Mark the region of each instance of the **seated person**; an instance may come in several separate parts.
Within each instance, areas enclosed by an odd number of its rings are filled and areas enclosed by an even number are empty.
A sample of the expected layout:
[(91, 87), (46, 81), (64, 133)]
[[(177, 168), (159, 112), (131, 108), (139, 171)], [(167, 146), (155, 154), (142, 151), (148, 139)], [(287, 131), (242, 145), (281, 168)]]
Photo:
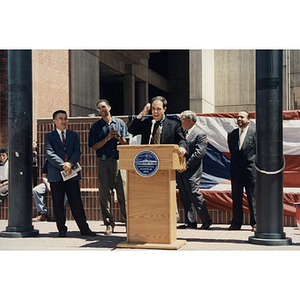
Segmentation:
[[(49, 191), (51, 191), (50, 184), (47, 177), (48, 175), (48, 165), (49, 163), (47, 159), (46, 159), (43, 166), (42, 177), (42, 183), (34, 187), (32, 191), (35, 202), (36, 207), (38, 214), (39, 215), (34, 218), (33, 217), (33, 221), (45, 221), (48, 219), (47, 210), (44, 199), (44, 194)], [(65, 205), (67, 200), (67, 196), (65, 194), (64, 205)]]
[(0, 207), (1, 207), (4, 201), (4, 200), (8, 195), (8, 164), (9, 166), (8, 159), (8, 150), (5, 148), (0, 148)]

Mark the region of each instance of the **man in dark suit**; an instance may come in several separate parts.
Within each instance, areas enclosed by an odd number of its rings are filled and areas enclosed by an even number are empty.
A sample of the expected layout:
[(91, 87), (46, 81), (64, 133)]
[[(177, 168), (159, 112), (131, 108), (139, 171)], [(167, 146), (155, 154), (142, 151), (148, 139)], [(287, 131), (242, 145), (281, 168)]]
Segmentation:
[[(161, 144), (179, 144), (180, 155), (184, 157), (187, 147), (187, 143), (179, 120), (169, 118), (165, 116), (165, 112), (167, 108), (167, 101), (164, 97), (160, 96), (156, 96), (145, 106), (143, 110), (130, 124), (128, 128), (128, 132), (134, 135), (142, 134), (141, 144), (152, 144), (156, 143)], [(153, 117), (145, 117), (151, 111)], [(155, 140), (156, 133), (158, 133), (158, 139), (156, 142)]]
[(201, 229), (209, 229), (212, 223), (203, 195), (199, 190), (203, 167), (202, 165), (202, 161), (206, 151), (207, 143), (207, 135), (196, 125), (197, 121), (196, 113), (192, 111), (185, 111), (181, 113), (181, 123), (183, 128), (187, 131), (186, 136), (188, 147), (186, 154), (186, 169), (178, 170), (177, 175), (177, 181), (180, 197), (185, 213), (185, 224), (178, 227), (179, 228), (197, 228), (197, 223), (195, 211), (198, 213), (202, 223)]
[(67, 228), (65, 224), (66, 219), (64, 209), (64, 198), (66, 193), (73, 216), (79, 228), (82, 235), (93, 236), (97, 234), (91, 231), (86, 221), (86, 216), (84, 210), (80, 193), (80, 189), (78, 180), (81, 179), (81, 175), (79, 171), (76, 176), (63, 182), (61, 171), (64, 170), (69, 176), (72, 172), (72, 168), (78, 161), (81, 155), (80, 148), (79, 138), (77, 133), (66, 129), (67, 125), (67, 113), (61, 109), (53, 113), (53, 121), (56, 126), (55, 130), (45, 135), (45, 150), (46, 156), (49, 162), (48, 169), (48, 180), (50, 183), (51, 188), (54, 212), (59, 233), (59, 237), (66, 237)]
[(254, 129), (249, 126), (250, 120), (250, 114), (246, 111), (240, 111), (237, 116), (237, 124), (239, 127), (228, 134), (228, 144), (231, 156), (231, 163), (230, 167), (233, 209), (233, 217), (229, 230), (238, 230), (241, 228), (243, 221), (243, 206), (242, 208), (243, 192), (245, 187), (250, 213), (250, 223), (252, 227), (252, 231), (255, 231), (256, 227), (256, 206), (255, 193), (256, 171), (254, 165), (256, 150), (256, 134)]
[[(180, 156), (182, 157), (186, 154), (187, 144), (180, 121), (176, 119), (169, 118), (165, 116), (165, 112), (167, 108), (167, 101), (164, 97), (160, 96), (156, 96), (148, 103), (135, 119), (132, 120), (128, 128), (128, 132), (134, 135), (141, 135), (141, 144), (175, 144), (179, 145)], [(177, 208), (176, 209), (177, 221), (179, 221), (179, 214)], [(151, 111), (153, 117), (145, 117)]]

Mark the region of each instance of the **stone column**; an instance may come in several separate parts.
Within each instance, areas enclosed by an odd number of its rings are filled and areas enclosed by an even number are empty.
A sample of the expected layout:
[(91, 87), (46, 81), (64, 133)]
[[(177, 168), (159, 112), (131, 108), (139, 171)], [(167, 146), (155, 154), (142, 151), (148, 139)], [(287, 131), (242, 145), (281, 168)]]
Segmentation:
[(254, 237), (249, 237), (249, 241), (254, 244), (273, 245), (287, 245), (292, 243), (291, 238), (286, 238), (283, 229), (283, 171), (284, 167), (283, 144), (283, 135), (282, 98), (282, 50), (256, 50), (256, 131), (257, 139), (255, 164), (256, 166), (256, 207), (257, 229)]
[(126, 73), (124, 76), (124, 114), (131, 115), (135, 114), (135, 83), (134, 68), (132, 64), (127, 64), (125, 68), (126, 69)]
[(25, 237), (38, 235), (39, 231), (33, 229), (32, 222), (32, 55), (31, 50), (8, 50), (8, 114), (9, 118), (8, 123), (9, 149), (9, 187), (8, 210), (8, 225), (5, 231), (1, 232), (1, 236), (6, 237)]
[(143, 110), (144, 106), (149, 102), (149, 86), (148, 82), (144, 82), (146, 81), (142, 82), (139, 82), (138, 85), (138, 101), (136, 109), (136, 113), (138, 113)]
[(189, 61), (189, 67), (190, 89), (190, 109), (198, 113), (214, 112), (215, 103), (214, 88), (214, 50), (190, 50)]

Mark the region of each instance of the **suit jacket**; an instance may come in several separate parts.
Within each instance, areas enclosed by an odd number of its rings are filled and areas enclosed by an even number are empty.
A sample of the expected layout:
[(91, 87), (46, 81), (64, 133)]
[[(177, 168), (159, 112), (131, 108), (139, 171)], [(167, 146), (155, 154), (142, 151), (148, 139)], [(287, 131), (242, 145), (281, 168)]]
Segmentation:
[[(180, 121), (172, 118), (165, 117), (161, 137), (161, 144), (176, 144), (183, 148), (187, 149), (187, 144)], [(149, 138), (151, 133), (152, 121), (153, 117), (148, 117), (140, 119), (135, 118), (130, 124), (128, 128), (128, 132), (134, 135), (142, 134), (141, 144), (149, 144)]]
[(203, 166), (202, 161), (206, 151), (207, 145), (207, 137), (205, 133), (196, 125), (192, 131), (187, 138), (188, 148), (186, 154), (186, 164), (188, 168), (185, 172), (182, 173), (183, 176), (191, 178), (191, 177), (195, 178), (193, 180), (196, 184), (195, 188), (199, 189), (200, 182), (202, 174)]
[[(46, 134), (45, 139), (45, 151), (46, 157), (49, 161), (48, 170), (48, 182), (56, 182), (62, 180), (60, 172), (63, 170), (62, 165), (65, 161), (64, 162), (65, 155), (65, 151), (61, 140), (57, 131), (55, 130)], [(67, 129), (66, 136), (66, 152), (68, 157), (68, 161), (75, 165), (78, 161), (81, 155), (79, 139), (77, 132), (71, 131)], [(76, 180), (81, 179), (81, 175), (78, 171), (78, 175), (71, 179)]]
[(251, 127), (249, 127), (242, 146), (241, 151), (238, 146), (239, 140), (239, 128), (235, 129), (230, 133), (228, 135), (228, 144), (231, 156), (231, 163), (230, 168), (231, 178), (238, 178), (255, 179), (255, 175), (256, 173), (254, 165), (255, 156), (256, 152), (256, 135), (255, 130)]

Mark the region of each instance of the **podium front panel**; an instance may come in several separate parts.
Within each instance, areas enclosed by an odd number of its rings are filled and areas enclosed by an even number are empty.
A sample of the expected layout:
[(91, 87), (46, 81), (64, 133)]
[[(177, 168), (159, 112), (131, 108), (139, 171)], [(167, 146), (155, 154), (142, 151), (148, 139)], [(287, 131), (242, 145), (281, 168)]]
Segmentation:
[[(120, 158), (119, 165), (120, 170), (126, 170), (127, 178), (127, 240), (128, 244), (132, 244), (136, 243), (143, 244), (159, 244), (170, 245), (176, 243), (176, 169), (185, 169), (185, 158), (180, 158), (178, 153), (179, 149), (179, 145), (166, 145), (122, 145), (118, 146)], [(151, 171), (154, 166), (153, 172)]]
[(176, 180), (175, 171), (160, 170), (154, 175), (148, 178), (140, 177), (135, 171), (129, 170), (127, 173), (127, 193), (128, 197), (127, 202), (127, 241), (130, 243), (145, 243), (170, 244), (176, 241)]

